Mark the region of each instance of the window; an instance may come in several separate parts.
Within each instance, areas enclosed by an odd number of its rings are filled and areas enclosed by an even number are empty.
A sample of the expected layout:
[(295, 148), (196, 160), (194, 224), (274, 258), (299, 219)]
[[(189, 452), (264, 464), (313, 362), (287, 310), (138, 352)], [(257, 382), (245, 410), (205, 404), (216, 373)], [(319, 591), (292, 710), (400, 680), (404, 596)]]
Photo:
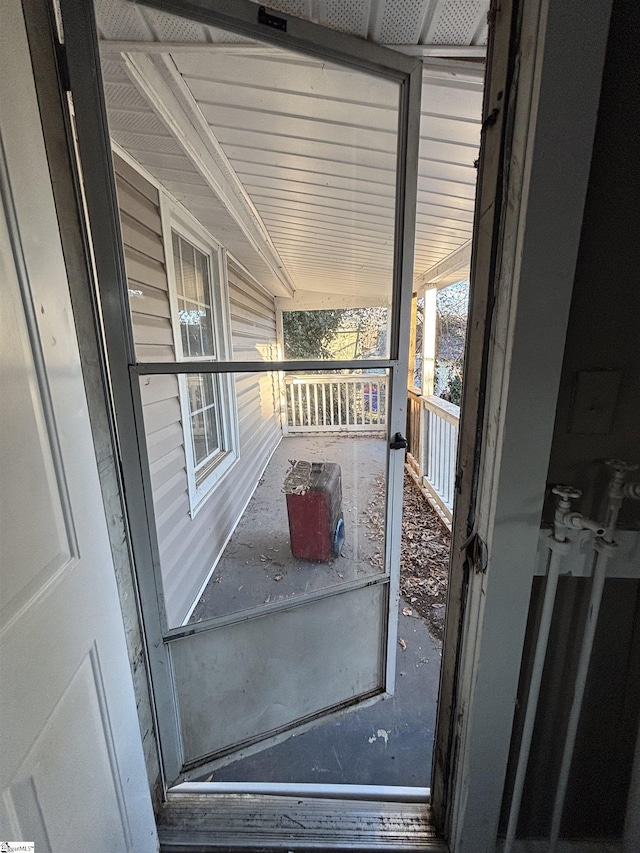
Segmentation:
[[(165, 244), (168, 250), (168, 273), (173, 319), (176, 360), (202, 361), (225, 360), (229, 357), (229, 331), (224, 260), (224, 252), (193, 219), (163, 198), (163, 213)], [(179, 381), (190, 502), (192, 515), (237, 459), (237, 433), (234, 397), (231, 376), (204, 373), (181, 375)]]

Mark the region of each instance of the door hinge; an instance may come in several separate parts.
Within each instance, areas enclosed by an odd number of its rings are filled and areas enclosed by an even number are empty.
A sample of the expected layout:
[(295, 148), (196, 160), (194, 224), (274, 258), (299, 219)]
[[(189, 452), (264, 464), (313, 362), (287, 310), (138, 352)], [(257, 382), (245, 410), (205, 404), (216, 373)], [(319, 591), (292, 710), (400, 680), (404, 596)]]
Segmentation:
[(58, 75), (63, 91), (70, 92), (71, 90), (69, 73), (66, 49), (65, 45), (57, 41), (56, 42), (56, 60), (58, 71)]
[(474, 531), (462, 545), (460, 550), (466, 552), (468, 563), (476, 574), (481, 574), (486, 572), (488, 564), (488, 549), (486, 544), (478, 534)]

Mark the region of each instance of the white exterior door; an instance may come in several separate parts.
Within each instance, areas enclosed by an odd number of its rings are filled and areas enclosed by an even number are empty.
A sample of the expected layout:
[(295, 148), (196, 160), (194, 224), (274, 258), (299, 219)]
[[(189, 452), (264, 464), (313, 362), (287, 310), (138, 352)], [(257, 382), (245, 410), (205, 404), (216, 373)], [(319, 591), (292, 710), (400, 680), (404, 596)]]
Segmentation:
[(158, 850), (125, 641), (65, 271), (20, 1), (8, 0), (3, 5), (0, 57), (0, 113), (3, 117), (0, 174), (2, 213), (0, 220), (0, 343), (3, 401), (0, 411), (1, 464), (0, 739), (0, 837), (33, 842), (37, 852), (72, 853)]

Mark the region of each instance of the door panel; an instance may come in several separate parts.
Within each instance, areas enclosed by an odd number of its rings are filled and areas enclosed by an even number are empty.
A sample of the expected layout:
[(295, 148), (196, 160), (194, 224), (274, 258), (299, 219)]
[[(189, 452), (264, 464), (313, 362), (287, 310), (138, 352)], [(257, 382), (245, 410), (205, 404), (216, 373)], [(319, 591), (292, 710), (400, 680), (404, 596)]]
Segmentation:
[[(182, 732), (185, 764), (255, 742), (258, 737), (271, 736), (323, 712), (384, 690), (388, 585), (381, 584), (341, 593), (310, 603), (225, 626), (171, 642), (171, 653)], [(212, 696), (206, 685), (216, 685), (215, 700), (216, 714), (212, 713)]]
[(156, 851), (156, 837), (126, 647), (66, 277), (20, 1), (9, 0), (3, 6), (0, 58), (0, 113), (12, 120), (3, 122), (0, 150), (0, 350), (4, 399), (0, 411), (1, 513), (0, 708), (0, 836), (35, 842), (37, 851)]

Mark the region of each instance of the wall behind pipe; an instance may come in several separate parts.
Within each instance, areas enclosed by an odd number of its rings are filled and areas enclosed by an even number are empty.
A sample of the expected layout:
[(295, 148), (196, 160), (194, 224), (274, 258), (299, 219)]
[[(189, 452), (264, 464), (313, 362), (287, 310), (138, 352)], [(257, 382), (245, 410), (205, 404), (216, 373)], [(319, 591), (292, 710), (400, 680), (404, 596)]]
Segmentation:
[[(637, 49), (640, 32), (640, 7), (632, 0), (616, 0), (613, 10), (587, 198), (571, 308), (548, 479), (550, 483), (567, 482), (583, 490), (582, 512), (597, 518), (602, 512), (601, 500), (607, 475), (595, 460), (616, 457), (640, 463), (640, 241), (637, 228), (640, 217), (640, 135), (636, 105), (640, 91), (640, 66)], [(612, 371), (610, 382), (615, 385), (617, 373), (621, 382), (612, 408), (609, 427), (605, 433), (583, 433), (584, 422), (576, 424), (576, 393), (580, 383), (589, 380), (584, 371)], [(640, 501), (626, 501), (619, 519), (619, 527), (640, 530)]]

